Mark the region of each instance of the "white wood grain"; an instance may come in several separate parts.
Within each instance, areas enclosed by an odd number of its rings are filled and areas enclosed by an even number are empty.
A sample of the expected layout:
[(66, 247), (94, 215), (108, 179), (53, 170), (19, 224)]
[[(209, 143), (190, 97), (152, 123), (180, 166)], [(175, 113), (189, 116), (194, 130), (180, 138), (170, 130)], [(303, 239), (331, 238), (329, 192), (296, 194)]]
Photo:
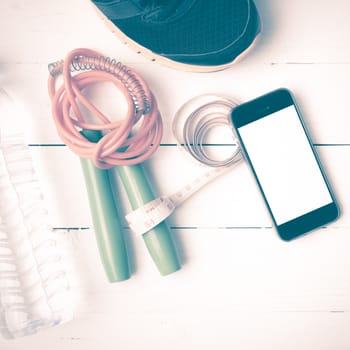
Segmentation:
[[(246, 163), (242, 162), (227, 173), (218, 178), (179, 207), (169, 221), (173, 227), (192, 227), (196, 228), (217, 227), (225, 228), (246, 227), (271, 227), (271, 222), (261, 197)], [(47, 201), (54, 227), (91, 227), (86, 191), (78, 157), (72, 154), (66, 147), (57, 146), (31, 147), (32, 154), (45, 197)], [(204, 172), (205, 168), (199, 165), (176, 146), (162, 146), (154, 157), (144, 165), (151, 185), (156, 195), (170, 195)], [(342, 214), (340, 219), (330, 225), (346, 228), (350, 228), (350, 194), (348, 184), (350, 169), (346, 165), (346, 161), (350, 156), (350, 146), (319, 146), (317, 149), (341, 206)], [(117, 183), (120, 198), (119, 207), (122, 213), (127, 213), (130, 209), (127, 203), (122, 185)]]
[[(347, 91), (346, 87), (350, 77), (348, 64), (271, 64), (248, 62), (242, 62), (242, 66), (237, 65), (228, 70), (211, 74), (198, 74), (178, 71), (148, 63), (131, 64), (147, 81), (157, 100), (164, 120), (165, 128), (163, 143), (174, 143), (171, 128), (173, 118), (178, 109), (191, 98), (204, 93), (218, 93), (239, 101), (243, 102), (280, 87), (287, 87), (294, 93), (312, 135), (315, 143), (332, 144), (349, 144), (348, 121), (347, 113), (348, 107)], [(48, 62), (44, 64), (35, 64), (29, 63), (19, 64), (7, 63), (2, 65), (3, 70), (6, 74), (4, 78), (9, 91), (17, 98), (21, 106), (25, 111), (23, 118), (28, 131), (29, 143), (42, 144), (62, 143), (58, 137), (52, 121), (50, 104), (46, 89), (48, 73), (47, 66)], [(109, 101), (113, 107), (124, 100)], [(102, 96), (95, 101), (100, 102), (104, 100)], [(106, 89), (102, 86), (95, 91)], [(112, 119), (118, 116), (114, 112)], [(61, 55), (54, 59), (60, 59)], [(108, 88), (107, 92), (112, 93)]]
[[(94, 348), (101, 343), (109, 350), (121, 344), (129, 350), (141, 346), (176, 349), (180, 347), (199, 349), (210, 349), (219, 338), (220, 346), (225, 349), (236, 347), (247, 349), (264, 348), (278, 349), (282, 346), (288, 349), (302, 348), (345, 349), (349, 341), (347, 327), (349, 306), (348, 253), (349, 235), (339, 230), (330, 230), (328, 235), (297, 241), (291, 245), (278, 240), (272, 230), (239, 230), (235, 232), (212, 230), (178, 231), (180, 238), (184, 243), (183, 247), (186, 263), (182, 271), (166, 278), (159, 277), (140, 240), (134, 242), (135, 275), (129, 281), (119, 284), (107, 284), (98, 258), (91, 231), (63, 235), (66, 253), (71, 255), (80, 273), (74, 276), (72, 286), (76, 299), (76, 319), (65, 325), (27, 339), (26, 346), (43, 348), (48, 341), (55, 349), (63, 346), (68, 349), (81, 348)], [(21, 346), (22, 342), (18, 340), (12, 343)]]
[[(349, 14), (350, 4), (348, 0), (278, 0), (255, 0), (263, 22), (263, 33), (255, 49), (239, 64), (227, 70), (210, 74), (199, 74), (176, 71), (153, 63), (133, 52), (116, 38), (96, 15), (88, 0), (61, 1), (13, 0), (0, 2), (0, 81), (17, 100), (24, 110), (23, 117), (37, 172), (53, 224), (69, 269), (75, 316), (73, 321), (30, 337), (9, 341), (0, 338), (0, 350), (18, 350), (65, 349), (70, 350), (121, 349), (227, 349), (346, 350), (350, 348), (350, 259), (349, 250), (350, 215), (349, 168), (350, 151), (348, 89), (350, 74)], [(163, 144), (153, 158), (144, 164), (156, 193), (170, 193), (203, 170), (177, 149), (171, 130), (172, 118), (182, 103), (201, 93), (214, 92), (244, 101), (281, 86), (289, 87), (294, 93), (341, 206), (342, 215), (339, 220), (311, 234), (289, 243), (281, 242), (274, 230), (245, 163), (218, 179), (183, 205), (169, 220), (183, 264), (179, 272), (165, 278), (159, 276), (142, 240), (132, 236), (125, 225), (133, 276), (129, 281), (113, 284), (107, 283), (98, 255), (79, 160), (59, 140), (52, 121), (46, 87), (48, 63), (63, 58), (68, 51), (77, 47), (90, 47), (116, 58), (138, 70), (148, 83), (157, 98), (165, 125)], [(128, 211), (125, 195), (121, 190), (121, 210)]]

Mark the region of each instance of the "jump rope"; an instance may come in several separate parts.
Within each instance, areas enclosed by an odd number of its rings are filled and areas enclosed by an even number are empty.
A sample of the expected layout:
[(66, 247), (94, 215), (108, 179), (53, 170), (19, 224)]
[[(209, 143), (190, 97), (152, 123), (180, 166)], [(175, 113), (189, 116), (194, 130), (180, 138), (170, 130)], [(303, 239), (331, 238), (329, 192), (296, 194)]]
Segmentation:
[[(158, 223), (164, 220), (172, 214), (174, 210), (203, 187), (215, 179), (229, 170), (243, 159), (240, 149), (236, 142), (229, 118), (231, 111), (239, 103), (229, 98), (215, 94), (203, 94), (195, 97), (186, 102), (177, 112), (172, 123), (172, 130), (179, 148), (203, 166), (203, 170), (199, 176), (170, 195), (165, 196), (161, 196), (132, 212), (126, 215), (126, 219), (132, 229), (137, 235), (141, 235)], [(230, 134), (230, 144), (225, 146), (229, 147), (231, 151), (222, 157), (221, 152), (212, 152), (213, 145), (208, 141), (212, 135), (216, 132), (218, 128), (228, 129)]]
[[(141, 76), (130, 68), (93, 50), (85, 49), (78, 49), (70, 52), (65, 59), (49, 65), (48, 89), (52, 104), (52, 114), (59, 135), (65, 144), (80, 157), (89, 198), (91, 212), (100, 255), (107, 275), (110, 281), (120, 281), (130, 277), (127, 251), (111, 185), (108, 170), (115, 167), (125, 189), (133, 211), (125, 217), (131, 229), (142, 236), (151, 255), (161, 274), (166, 275), (180, 269), (180, 264), (166, 219), (176, 207), (210, 181), (226, 171), (230, 166), (239, 162), (242, 158), (239, 148), (235, 146), (233, 153), (226, 159), (212, 159), (206, 149), (205, 141), (209, 132), (216, 126), (229, 126), (228, 115), (236, 103), (229, 99), (214, 95), (200, 96), (190, 101), (181, 108), (175, 118), (173, 130), (180, 146), (187, 150), (194, 158), (211, 168), (172, 195), (155, 198), (143, 172), (141, 163), (152, 155), (158, 148), (161, 140), (163, 128), (162, 121), (154, 96)], [(111, 82), (121, 91), (127, 102), (128, 109), (124, 120), (113, 122), (85, 97), (84, 91), (88, 86), (102, 82)], [(81, 109), (82, 105), (99, 122), (95, 123), (88, 123)], [(57, 80), (61, 75), (63, 79), (61, 86), (57, 88)]]

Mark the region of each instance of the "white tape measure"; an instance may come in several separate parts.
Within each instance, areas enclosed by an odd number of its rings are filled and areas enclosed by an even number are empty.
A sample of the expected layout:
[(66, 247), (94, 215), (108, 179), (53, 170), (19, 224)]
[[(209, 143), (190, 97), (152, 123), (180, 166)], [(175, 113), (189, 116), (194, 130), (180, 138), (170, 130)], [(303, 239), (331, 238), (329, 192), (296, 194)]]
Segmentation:
[[(183, 148), (198, 161), (210, 168), (192, 181), (174, 193), (168, 196), (162, 196), (150, 202), (126, 215), (126, 219), (132, 230), (137, 235), (141, 235), (147, 232), (171, 215), (175, 209), (195, 193), (211, 181), (227, 171), (234, 165), (239, 163), (243, 158), (239, 147), (235, 141), (235, 138), (230, 121), (230, 113), (237, 103), (229, 99), (216, 95), (208, 94), (199, 96), (189, 101), (180, 108), (173, 121), (173, 132), (178, 142), (179, 147)], [(232, 134), (233, 148), (233, 152), (227, 157), (216, 157), (211, 156), (207, 149), (211, 147), (207, 141), (210, 134), (217, 126), (229, 128)]]

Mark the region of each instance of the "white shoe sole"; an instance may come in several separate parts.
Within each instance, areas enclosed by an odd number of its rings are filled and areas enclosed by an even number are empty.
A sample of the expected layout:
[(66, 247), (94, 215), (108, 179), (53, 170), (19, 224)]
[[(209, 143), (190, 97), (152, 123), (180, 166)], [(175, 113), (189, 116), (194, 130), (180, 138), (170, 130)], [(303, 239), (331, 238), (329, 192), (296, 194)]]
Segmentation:
[(101, 12), (97, 6), (92, 3), (92, 5), (95, 9), (100, 18), (104, 21), (107, 26), (122, 42), (135, 52), (154, 62), (156, 62), (168, 67), (185, 71), (194, 72), (213, 72), (223, 70), (228, 68), (237, 63), (249, 53), (255, 45), (258, 40), (260, 33), (257, 35), (251, 45), (239, 55), (231, 62), (225, 64), (212, 66), (202, 65), (196, 65), (183, 63), (174, 61), (163, 56), (159, 55), (144, 47), (139, 44), (127, 36), (111, 21)]

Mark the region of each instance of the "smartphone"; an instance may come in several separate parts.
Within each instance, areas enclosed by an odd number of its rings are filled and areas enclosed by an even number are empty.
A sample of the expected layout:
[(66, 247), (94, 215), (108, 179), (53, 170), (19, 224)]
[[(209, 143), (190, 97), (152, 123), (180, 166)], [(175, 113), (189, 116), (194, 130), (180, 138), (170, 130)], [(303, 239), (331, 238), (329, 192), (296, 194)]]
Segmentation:
[(293, 97), (287, 89), (281, 88), (236, 107), (231, 114), (232, 122), (243, 154), (248, 162), (265, 201), (277, 231), (281, 238), (288, 241), (335, 220), (339, 215), (339, 209), (333, 192), (324, 172)]

